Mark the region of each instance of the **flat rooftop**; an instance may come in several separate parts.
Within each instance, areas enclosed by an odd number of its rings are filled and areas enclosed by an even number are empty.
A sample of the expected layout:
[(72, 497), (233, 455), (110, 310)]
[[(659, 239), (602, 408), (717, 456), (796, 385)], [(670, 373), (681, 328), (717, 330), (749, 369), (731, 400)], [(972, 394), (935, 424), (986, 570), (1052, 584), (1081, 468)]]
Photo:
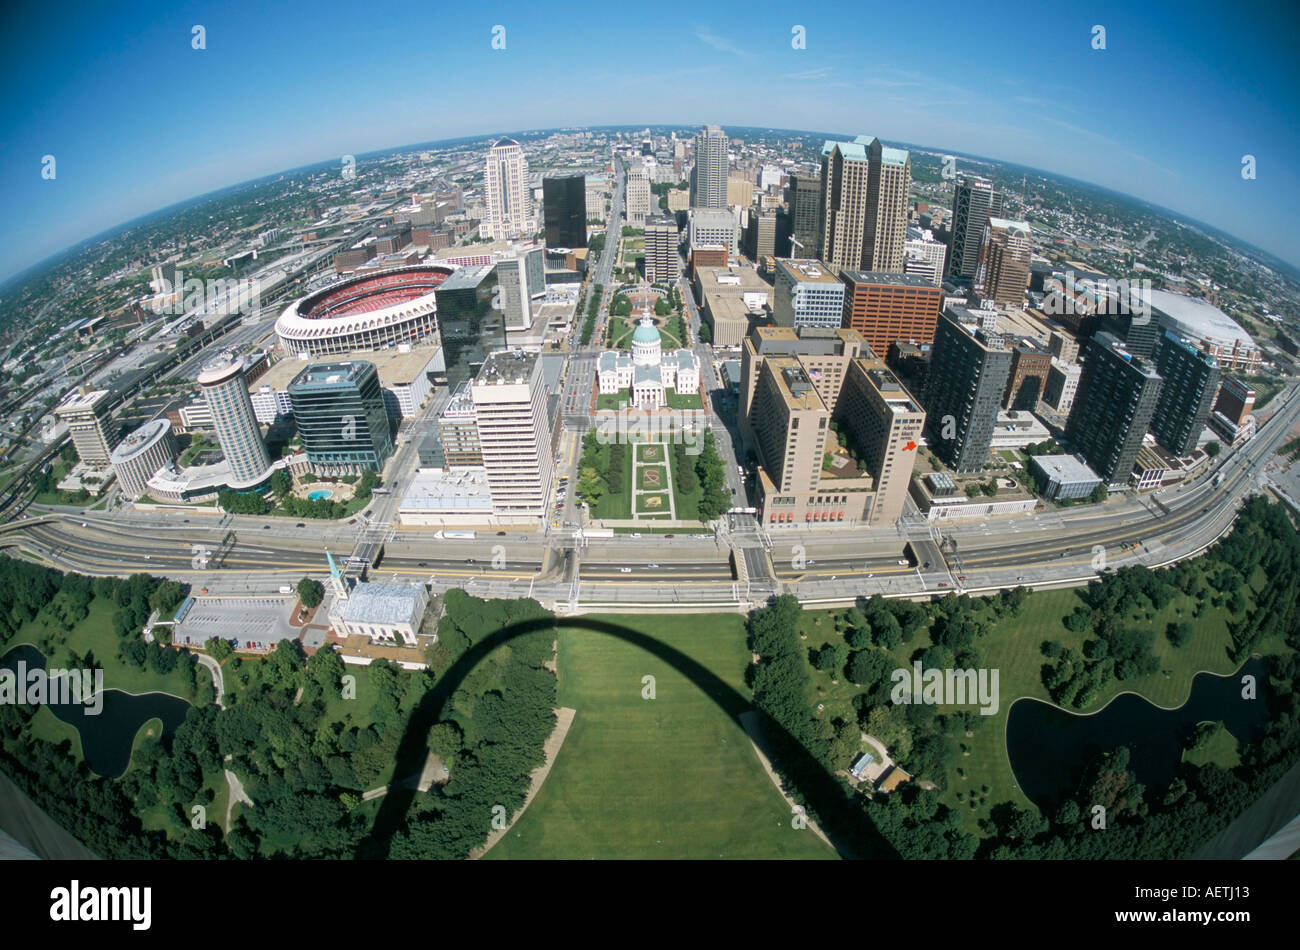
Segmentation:
[[(408, 384), (425, 372), (431, 362), (435, 361), (440, 349), (435, 346), (414, 347), (406, 353), (395, 350), (353, 351), (338, 355), (328, 362), (335, 363), (363, 361), (373, 363), (376, 367), (382, 384), (387, 386)], [(307, 367), (313, 365), (312, 361), (289, 357), (276, 363), (261, 376), (250, 384), (250, 391), (255, 392), (262, 386), (269, 386), (278, 391), (286, 391), (290, 382)]]
[(421, 469), (415, 473), (401, 499), (398, 511), (432, 513), (481, 513), (489, 516), (492, 512), (492, 503), (486, 468), (481, 465), (451, 469)]
[(778, 259), (777, 268), (779, 273), (783, 273), (796, 283), (803, 283), (841, 284), (841, 282), (821, 261), (813, 259)]

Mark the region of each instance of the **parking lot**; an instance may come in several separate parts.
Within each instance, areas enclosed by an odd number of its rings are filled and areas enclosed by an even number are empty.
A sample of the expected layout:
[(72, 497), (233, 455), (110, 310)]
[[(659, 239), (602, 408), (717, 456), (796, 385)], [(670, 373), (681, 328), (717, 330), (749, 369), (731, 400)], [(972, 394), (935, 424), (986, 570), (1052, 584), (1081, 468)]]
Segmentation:
[(288, 625), (289, 613), (296, 598), (291, 595), (220, 599), (199, 597), (182, 622), (174, 628), (174, 643), (200, 646), (213, 637), (236, 641), (238, 650), (272, 650), (280, 639), (296, 639), (300, 631)]

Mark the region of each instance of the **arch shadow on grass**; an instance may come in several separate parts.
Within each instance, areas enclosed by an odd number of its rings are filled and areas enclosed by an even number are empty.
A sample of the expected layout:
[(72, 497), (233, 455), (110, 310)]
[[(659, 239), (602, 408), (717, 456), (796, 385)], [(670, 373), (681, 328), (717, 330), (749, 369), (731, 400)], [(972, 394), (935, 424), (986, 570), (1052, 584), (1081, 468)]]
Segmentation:
[[(475, 644), (436, 680), (409, 717), (397, 750), (395, 776), (419, 774), (427, 757), (427, 737), (430, 727), (439, 722), (452, 696), (472, 670), (497, 648), (522, 635), (563, 626), (618, 638), (657, 657), (690, 680), (740, 727), (739, 716), (754, 709), (750, 700), (700, 663), (675, 648), (641, 632), (615, 623), (584, 617), (542, 618), (507, 625)], [(864, 814), (856, 794), (830, 773), (784, 728), (760, 711), (761, 726), (777, 766), (843, 858), (895, 859), (899, 856)], [(358, 847), (357, 858), (384, 859), (389, 856), (393, 836), (402, 830), (417, 791), (394, 788), (383, 800), (369, 834)]]

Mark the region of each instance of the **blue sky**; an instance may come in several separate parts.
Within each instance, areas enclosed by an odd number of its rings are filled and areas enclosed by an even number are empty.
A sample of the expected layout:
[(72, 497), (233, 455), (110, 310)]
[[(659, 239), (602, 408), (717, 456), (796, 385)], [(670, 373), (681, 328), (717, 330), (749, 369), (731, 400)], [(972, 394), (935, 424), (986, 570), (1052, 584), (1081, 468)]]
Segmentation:
[[(4, 90), (0, 162), (0, 280), (107, 227), (216, 188), (316, 161), (442, 138), (565, 125), (717, 123), (853, 132), (1017, 162), (1111, 187), (1201, 219), (1300, 265), (1300, 131), (1300, 69), (1292, 50), (1300, 18), (1295, 4), (1182, 2), (1029, 4), (1019, 0), (907, 3), (680, 3), (579, 5), (531, 3), (452, 4), (318, 1), (298, 8), (265, 3), (144, 3), (59, 9), (29, 3), (0, 14), (0, 68)], [(1106, 26), (1107, 50), (1091, 49), (1093, 25)], [(206, 50), (190, 48), (195, 23), (206, 27)], [(1244, 154), (1256, 157), (1257, 179), (1240, 177)], [(506, 49), (491, 49), (492, 26), (505, 25)], [(55, 155), (57, 178), (43, 181), (40, 160)], [(791, 48), (795, 24), (806, 29), (807, 49)]]

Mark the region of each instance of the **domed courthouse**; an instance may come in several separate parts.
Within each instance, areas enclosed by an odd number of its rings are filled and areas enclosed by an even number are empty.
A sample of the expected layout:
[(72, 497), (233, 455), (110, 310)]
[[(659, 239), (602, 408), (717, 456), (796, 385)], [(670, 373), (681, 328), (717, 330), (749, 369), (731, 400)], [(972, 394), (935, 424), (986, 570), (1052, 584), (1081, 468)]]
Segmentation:
[(598, 390), (601, 395), (617, 394), (623, 390), (630, 390), (630, 405), (640, 409), (658, 409), (666, 405), (666, 391), (670, 389), (679, 394), (697, 394), (699, 390), (699, 363), (694, 353), (684, 348), (663, 353), (661, 334), (649, 317), (644, 317), (633, 332), (631, 340), (631, 354), (621, 351), (602, 351), (598, 361)]

